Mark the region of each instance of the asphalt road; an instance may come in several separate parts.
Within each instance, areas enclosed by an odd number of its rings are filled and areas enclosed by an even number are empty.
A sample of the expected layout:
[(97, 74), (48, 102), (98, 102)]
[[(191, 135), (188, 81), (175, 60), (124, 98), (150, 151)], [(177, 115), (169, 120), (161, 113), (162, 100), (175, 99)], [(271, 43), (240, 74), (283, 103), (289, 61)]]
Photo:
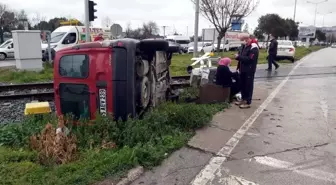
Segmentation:
[(132, 184), (165, 185), (256, 185), (328, 185), (336, 184), (336, 117), (335, 113), (336, 101), (336, 59), (334, 54), (336, 49), (327, 48), (311, 54), (301, 61), (281, 67), (278, 71), (268, 73), (263, 70), (267, 67), (260, 65), (256, 75), (255, 89), (253, 107), (248, 110), (241, 110), (234, 106), (228, 110), (215, 116), (210, 126), (197, 132), (196, 136), (189, 142), (187, 146), (172, 154), (162, 165), (147, 172)]
[[(239, 135), (233, 140), (229, 149), (222, 148), (223, 157), (218, 160), (222, 163), (220, 165), (210, 164), (211, 168), (217, 168), (214, 174), (210, 175), (208, 181), (198, 184), (207, 184), (220, 185), (224, 184), (233, 185), (247, 184), (252, 185), (257, 184), (266, 185), (270, 184), (275, 185), (293, 184), (294, 185), (327, 185), (336, 184), (336, 134), (336, 118), (335, 114), (336, 98), (336, 60), (334, 56), (335, 50), (328, 48), (313, 55), (295, 68), (289, 77), (282, 80), (278, 87), (272, 92), (275, 92), (269, 101), (265, 100), (266, 104), (264, 104), (266, 111), (262, 110), (255, 120), (251, 120), (243, 125), (250, 128), (237, 130), (245, 135)], [(205, 179), (201, 175), (198, 179)]]

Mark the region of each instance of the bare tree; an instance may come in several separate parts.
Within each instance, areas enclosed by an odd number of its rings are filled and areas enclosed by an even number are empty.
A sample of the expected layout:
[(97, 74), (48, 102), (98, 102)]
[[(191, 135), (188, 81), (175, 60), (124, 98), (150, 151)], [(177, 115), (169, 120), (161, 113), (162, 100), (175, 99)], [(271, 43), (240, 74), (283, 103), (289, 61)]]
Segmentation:
[(102, 26), (104, 27), (105, 26), (106, 27), (110, 27), (111, 25), (111, 19), (107, 16), (103, 18), (102, 21)]
[(37, 12), (36, 12), (31, 19), (31, 21), (32, 23), (35, 28), (36, 29), (42, 30), (40, 29), (42, 29), (41, 25), (42, 27), (41, 22), (42, 22), (46, 21), (46, 17), (44, 16), (43, 16)]
[(5, 24), (4, 15), (7, 10), (7, 5), (0, 3), (0, 43), (3, 43), (4, 42), (3, 33), (3, 27), (4, 29), (3, 25)]
[[(218, 33), (217, 42), (218, 40), (217, 51), (219, 51), (221, 41), (227, 31), (231, 26), (232, 21), (239, 21), (253, 12), (259, 4), (259, 0), (200, 0), (200, 11), (203, 16), (214, 26)], [(191, 0), (191, 1), (195, 3), (195, 0)]]

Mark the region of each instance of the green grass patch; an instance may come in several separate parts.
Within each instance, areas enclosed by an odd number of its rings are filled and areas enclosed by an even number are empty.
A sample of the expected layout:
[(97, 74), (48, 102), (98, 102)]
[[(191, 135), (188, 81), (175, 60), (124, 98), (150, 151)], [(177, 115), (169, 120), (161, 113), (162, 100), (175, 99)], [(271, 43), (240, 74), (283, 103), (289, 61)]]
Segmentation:
[[(29, 144), (29, 137), (40, 132), (48, 122), (56, 126), (57, 119), (49, 114), (39, 121), (33, 118), (28, 118), (20, 124), (13, 124), (0, 127), (0, 178), (3, 184), (22, 184), (26, 185), (35, 184), (74, 184), (78, 185), (85, 184), (89, 184), (109, 178), (116, 179), (125, 174), (126, 171), (138, 165), (150, 168), (159, 164), (173, 151), (180, 148), (185, 145), (190, 138), (194, 135), (196, 129), (203, 127), (211, 121), (213, 115), (217, 112), (227, 107), (226, 104), (202, 105), (181, 103), (179, 104), (168, 102), (146, 113), (142, 120), (130, 119), (125, 122), (117, 122), (105, 117), (98, 117), (93, 125), (83, 126), (67, 125), (77, 137), (77, 145), (79, 152), (79, 157), (76, 161), (60, 165), (40, 165), (39, 160), (38, 153), (30, 149)], [(110, 141), (116, 143), (116, 148), (110, 149), (102, 149), (100, 146), (103, 141)], [(194, 95), (195, 91), (189, 90), (187, 95)]]
[[(187, 75), (187, 72), (186, 68), (191, 64), (192, 64), (191, 58), (193, 57), (193, 54), (174, 54), (172, 62), (171, 67), (172, 76), (183, 75)], [(316, 51), (322, 48), (324, 48), (320, 46), (313, 46), (308, 48), (302, 47), (297, 47), (296, 49), (295, 60), (298, 60), (302, 58), (310, 53), (314, 51)], [(216, 57), (228, 57), (232, 59), (232, 66), (236, 66), (238, 62), (234, 59), (234, 55), (238, 52), (234, 51), (230, 51), (228, 52), (224, 52), (216, 53)], [(266, 56), (267, 58), (267, 52), (265, 49), (261, 49), (259, 55), (258, 65), (259, 64), (263, 64), (267, 63)], [(285, 60), (283, 60), (278, 62), (282, 63), (291, 63), (291, 61)]]
[(39, 72), (29, 71), (21, 71), (14, 69), (0, 69), (0, 82), (13, 83), (25, 83), (38, 82), (42, 82), (49, 81), (53, 79), (53, 69), (51, 65), (49, 64), (44, 64), (44, 68), (43, 70)]

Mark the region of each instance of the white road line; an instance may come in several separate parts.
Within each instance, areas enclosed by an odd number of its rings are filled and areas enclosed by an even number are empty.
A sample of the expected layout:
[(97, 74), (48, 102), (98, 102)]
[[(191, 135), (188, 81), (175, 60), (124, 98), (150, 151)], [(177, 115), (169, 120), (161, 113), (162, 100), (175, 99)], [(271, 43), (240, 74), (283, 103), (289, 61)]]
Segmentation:
[(242, 178), (243, 177), (239, 177), (231, 175), (227, 177), (225, 177), (220, 179), (219, 182), (220, 184), (231, 185), (259, 185), (255, 183)]
[[(333, 182), (335, 183), (336, 182), (336, 178), (335, 174), (319, 170), (315, 169), (302, 169), (302, 170), (299, 168), (303, 168), (306, 166), (294, 166), (296, 165), (289, 162), (279, 160), (274, 158), (265, 156), (266, 157), (254, 157), (257, 163), (272, 167), (274, 168), (285, 169), (289, 171), (293, 172), (312, 178), (325, 181)], [(254, 160), (249, 160), (252, 161)]]
[(218, 156), (211, 158), (209, 164), (204, 167), (191, 183), (193, 185), (204, 185), (210, 181), (210, 182), (214, 179), (215, 175), (215, 173), (220, 167), (227, 159), (227, 158), (232, 152), (235, 147), (236, 147), (240, 140), (246, 133), (258, 117), (263, 111), (271, 102), (283, 87), (290, 77), (294, 72), (302, 63), (302, 62), (312, 55), (308, 55), (302, 59), (295, 65), (291, 71), (287, 76), (276, 88), (259, 107), (244, 123), (241, 127), (229, 140), (226, 144), (217, 154)]

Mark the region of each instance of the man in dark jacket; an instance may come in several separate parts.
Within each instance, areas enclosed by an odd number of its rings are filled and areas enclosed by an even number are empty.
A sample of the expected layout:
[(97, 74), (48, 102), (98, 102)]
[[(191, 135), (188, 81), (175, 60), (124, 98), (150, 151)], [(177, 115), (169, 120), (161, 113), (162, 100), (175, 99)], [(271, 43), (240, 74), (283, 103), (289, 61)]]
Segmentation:
[(246, 44), (244, 48), (240, 54), (236, 54), (236, 60), (238, 60), (240, 64), (239, 65), (240, 79), (241, 87), (242, 101), (236, 102), (236, 105), (239, 105), (240, 108), (250, 108), (251, 102), (252, 104), (252, 99), (254, 84), (254, 76), (256, 71), (259, 54), (259, 48), (257, 44), (249, 37), (245, 37), (245, 40)]
[(274, 64), (276, 70), (277, 69), (279, 68), (279, 63), (278, 65), (276, 61), (275, 60), (277, 55), (278, 43), (276, 39), (273, 35), (270, 35), (271, 38), (269, 47), (268, 52), (268, 69), (265, 70), (270, 71), (272, 71), (272, 64)]

